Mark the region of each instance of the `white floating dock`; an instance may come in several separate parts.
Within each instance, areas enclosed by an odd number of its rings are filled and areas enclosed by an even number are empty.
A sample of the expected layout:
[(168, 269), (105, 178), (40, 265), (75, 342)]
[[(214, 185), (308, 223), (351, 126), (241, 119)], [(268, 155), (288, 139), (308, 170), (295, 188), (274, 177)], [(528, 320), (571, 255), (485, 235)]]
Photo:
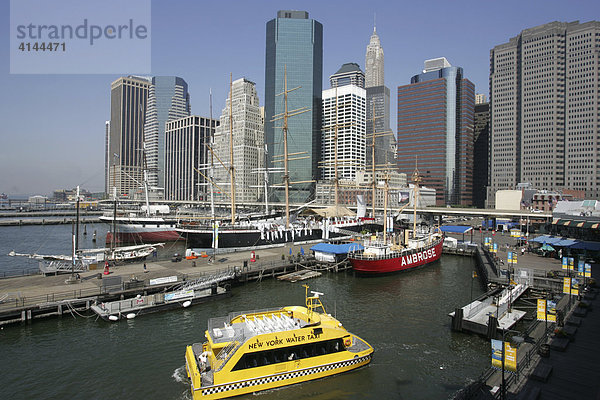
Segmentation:
[[(526, 313), (525, 311), (517, 310), (512, 307), (513, 303), (527, 290), (528, 286), (526, 283), (520, 283), (513, 287), (509, 287), (503, 290), (499, 296), (491, 296), (486, 298), (481, 301), (477, 300), (461, 308), (463, 316), (459, 329), (474, 332), (480, 334), (487, 334), (490, 316), (496, 317), (498, 322), (498, 329), (505, 330), (512, 328)], [(456, 312), (452, 312), (448, 315), (454, 319)], [(453, 320), (453, 327), (458, 326)]]

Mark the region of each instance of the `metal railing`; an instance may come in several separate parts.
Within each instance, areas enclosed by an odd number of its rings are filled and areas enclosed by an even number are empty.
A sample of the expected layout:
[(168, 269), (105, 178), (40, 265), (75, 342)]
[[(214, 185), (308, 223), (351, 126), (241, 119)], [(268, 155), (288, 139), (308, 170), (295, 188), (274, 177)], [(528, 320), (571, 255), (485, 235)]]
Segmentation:
[(40, 275), (41, 271), (37, 268), (30, 268), (28, 269), (14, 270), (0, 271), (0, 279), (19, 277), (25, 276)]

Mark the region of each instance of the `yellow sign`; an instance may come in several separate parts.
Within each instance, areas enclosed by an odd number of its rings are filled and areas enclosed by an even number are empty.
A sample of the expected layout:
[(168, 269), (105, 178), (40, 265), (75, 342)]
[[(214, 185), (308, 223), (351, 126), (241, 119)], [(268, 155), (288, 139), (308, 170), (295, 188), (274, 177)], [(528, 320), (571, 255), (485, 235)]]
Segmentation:
[(567, 277), (563, 277), (563, 293), (566, 294), (574, 295), (578, 295), (579, 287), (578, 280)]
[(505, 353), (505, 358), (504, 362), (505, 370), (515, 372), (517, 371), (517, 349), (512, 347), (511, 347), (509, 342), (505, 342), (504, 344), (505, 348), (504, 347)]
[(492, 354), (492, 366), (499, 369), (502, 367), (502, 341), (493, 339), (491, 340)]
[(497, 340), (491, 339), (492, 351), (492, 366), (501, 370), (502, 366), (502, 359), (503, 355), (502, 347), (504, 344), (504, 370), (509, 371), (516, 372), (517, 364), (517, 355), (516, 348), (511, 347), (509, 342), (504, 342)]
[(556, 315), (555, 302), (549, 300), (541, 299), (537, 299), (537, 320), (546, 321), (547, 316), (547, 321), (552, 322), (556, 322)]
[(544, 321), (545, 321), (546, 313), (546, 303), (545, 299), (538, 299), (537, 302), (537, 320)]

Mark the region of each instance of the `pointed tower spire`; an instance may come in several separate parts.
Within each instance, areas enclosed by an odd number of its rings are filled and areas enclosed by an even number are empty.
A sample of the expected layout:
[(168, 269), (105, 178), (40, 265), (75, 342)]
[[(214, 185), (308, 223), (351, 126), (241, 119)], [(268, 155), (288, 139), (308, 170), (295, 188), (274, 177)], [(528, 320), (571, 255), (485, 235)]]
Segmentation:
[(365, 60), (365, 88), (384, 85), (384, 53), (378, 36), (376, 30), (376, 16), (374, 16), (374, 25), (373, 34), (371, 35), (369, 44), (367, 48)]
[(374, 13), (374, 25), (373, 34), (376, 34), (376, 13)]

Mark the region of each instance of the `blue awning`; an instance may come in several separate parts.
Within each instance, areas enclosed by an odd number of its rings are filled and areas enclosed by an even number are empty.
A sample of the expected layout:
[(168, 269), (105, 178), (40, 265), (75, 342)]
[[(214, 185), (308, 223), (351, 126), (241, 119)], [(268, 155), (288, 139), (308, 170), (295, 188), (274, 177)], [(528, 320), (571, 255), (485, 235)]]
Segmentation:
[(579, 242), (578, 240), (567, 239), (563, 239), (553, 243), (553, 246), (564, 247), (570, 247)]
[(365, 248), (361, 244), (357, 243), (338, 244), (338, 245), (326, 243), (318, 243), (310, 248), (310, 250), (333, 254), (346, 254), (352, 251), (362, 250)]
[(530, 242), (545, 243), (555, 246), (558, 242), (568, 239), (561, 237), (555, 237), (547, 235), (543, 235), (541, 236), (540, 236), (530, 240)]
[(568, 239), (564, 237), (556, 237), (545, 235), (543, 235), (533, 239), (529, 242), (534, 242), (551, 245), (555, 247), (564, 247), (574, 249), (582, 249), (594, 251), (600, 251), (600, 243), (596, 242), (584, 241), (572, 239)]
[(574, 249), (580, 249), (594, 251), (600, 251), (600, 243), (596, 242), (582, 241), (576, 241), (578, 242), (574, 244), (569, 248)]
[(451, 225), (445, 225), (440, 228), (442, 232), (449, 233), (461, 233), (463, 234), (473, 230), (473, 228), (469, 226)]

